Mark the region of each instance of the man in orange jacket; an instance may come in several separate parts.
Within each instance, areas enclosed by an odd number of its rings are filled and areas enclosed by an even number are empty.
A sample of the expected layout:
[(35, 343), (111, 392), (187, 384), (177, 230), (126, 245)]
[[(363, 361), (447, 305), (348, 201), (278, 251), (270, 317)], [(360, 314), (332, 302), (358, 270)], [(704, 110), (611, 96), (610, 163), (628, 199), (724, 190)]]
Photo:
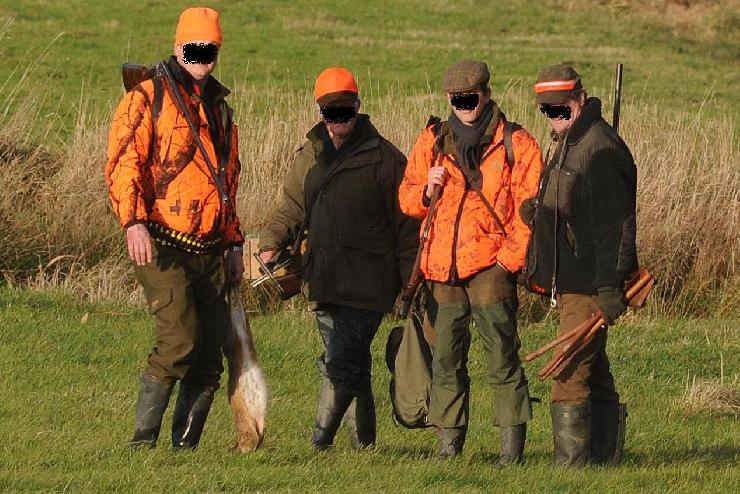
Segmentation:
[(522, 128), (509, 123), (490, 95), (488, 66), (482, 62), (467, 60), (452, 66), (443, 77), (443, 85), (452, 109), (448, 121), (424, 129), (413, 147), (399, 193), (401, 208), (405, 213), (418, 218), (426, 217), (435, 188), (441, 188), (436, 211), (422, 257), (421, 267), (435, 300), (429, 316), (438, 336), (433, 357), (433, 379), (430, 393), (429, 420), (438, 427), (440, 457), (451, 457), (462, 453), (468, 423), (469, 381), (466, 364), (470, 341), (469, 324), (471, 316), (475, 319), (488, 359), (488, 380), (495, 393), (494, 423), (502, 429), (500, 466), (522, 462), (527, 423), (531, 418), (531, 406), (527, 382), (518, 354), (520, 346), (516, 323), (518, 304), (514, 274), (522, 267), (530, 232), (517, 213), (523, 200), (535, 196), (542, 165), (541, 152), (534, 138)]
[[(180, 106), (165, 77), (160, 73), (133, 88), (118, 106), (111, 128), (105, 174), (113, 207), (126, 234), (129, 254), (155, 320), (156, 345), (149, 356), (147, 368), (141, 377), (132, 447), (155, 447), (164, 414), (175, 382), (181, 380), (172, 425), (173, 448), (194, 448), (198, 443), (223, 371), (222, 346), (228, 321), (225, 294), (225, 284), (240, 284), (243, 272), (242, 247), (244, 241), (235, 209), (235, 199), (240, 169), (237, 130), (232, 118), (232, 111), (224, 99), (230, 92), (212, 77), (222, 39), (218, 12), (208, 8), (190, 8), (181, 13), (175, 36), (174, 56), (162, 63), (171, 74), (184, 107)], [(184, 112), (188, 113), (199, 133), (202, 148), (191, 131)]]

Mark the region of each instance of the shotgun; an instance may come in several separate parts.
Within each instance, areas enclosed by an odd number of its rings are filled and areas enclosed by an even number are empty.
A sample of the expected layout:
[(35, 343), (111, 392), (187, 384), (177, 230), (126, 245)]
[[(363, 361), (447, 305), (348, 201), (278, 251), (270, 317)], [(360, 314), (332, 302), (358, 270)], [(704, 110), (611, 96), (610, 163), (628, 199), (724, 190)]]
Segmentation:
[(412, 272), (406, 285), (403, 290), (401, 298), (401, 307), (399, 313), (400, 317), (404, 319), (408, 317), (413, 299), (418, 287), (422, 280), (421, 263), (422, 253), (426, 245), (429, 233), (436, 210), (436, 206), (441, 193), (441, 187), (436, 184), (432, 191), (429, 208), (426, 219), (425, 226), (420, 241)]
[(619, 63), (616, 68), (616, 73), (615, 88), (614, 97), (613, 120), (613, 128), (618, 134), (619, 128), (619, 123), (621, 104), (621, 99), (623, 72), (623, 64)]

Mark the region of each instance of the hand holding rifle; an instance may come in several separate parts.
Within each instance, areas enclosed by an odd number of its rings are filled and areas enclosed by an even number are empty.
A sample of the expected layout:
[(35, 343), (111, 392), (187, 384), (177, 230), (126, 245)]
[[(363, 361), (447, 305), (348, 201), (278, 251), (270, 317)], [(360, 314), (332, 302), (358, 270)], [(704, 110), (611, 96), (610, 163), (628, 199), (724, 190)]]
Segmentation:
[(427, 199), (431, 200), (435, 187), (443, 188), (446, 178), (447, 172), (444, 166), (435, 166), (430, 168), (428, 176), (428, 183), (427, 187), (425, 191)]

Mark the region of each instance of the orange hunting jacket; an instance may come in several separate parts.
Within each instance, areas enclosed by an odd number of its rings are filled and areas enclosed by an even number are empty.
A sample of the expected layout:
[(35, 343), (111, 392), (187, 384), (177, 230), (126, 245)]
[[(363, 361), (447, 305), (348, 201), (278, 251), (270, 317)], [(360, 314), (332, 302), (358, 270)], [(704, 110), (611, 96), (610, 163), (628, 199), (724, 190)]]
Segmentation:
[[(422, 256), (421, 268), (427, 280), (450, 283), (467, 278), (497, 262), (510, 272), (517, 272), (523, 265), (530, 233), (529, 229), (522, 221), (518, 212), (523, 200), (536, 196), (539, 178), (543, 165), (541, 151), (535, 139), (524, 129), (515, 130), (512, 136), (515, 164), (510, 169), (505, 163), (505, 149), (503, 143), (504, 116), (493, 129), (494, 121), (484, 135), (492, 136), (491, 143), (484, 150), (480, 169), (483, 177), (482, 192), (497, 213), (505, 228), (505, 236), (476, 192), (466, 188), (464, 175), (455, 163), (454, 139), (446, 124), (442, 126), (438, 163), (446, 168), (448, 176), (437, 204), (437, 209)], [(410, 154), (404, 177), (399, 189), (400, 206), (404, 213), (417, 218), (425, 218), (429, 208), (423, 201), (428, 179), (428, 172), (432, 165), (435, 138), (433, 126), (429, 125), (419, 136)]]
[[(225, 190), (229, 198), (229, 204), (225, 206), (220, 202), (218, 192), (202, 154), (198, 148), (184, 117), (178, 109), (167, 89), (163, 91), (161, 110), (153, 133), (152, 103), (154, 99), (154, 79), (143, 82), (127, 93), (117, 108), (110, 131), (105, 175), (113, 208), (123, 229), (148, 220), (178, 231), (209, 240), (221, 236), (223, 247), (243, 244), (244, 240), (235, 208), (236, 193), (241, 165), (239, 160), (237, 127), (232, 120), (232, 111), (223, 98), (230, 92), (211, 76), (203, 92), (203, 97), (198, 96), (188, 76), (172, 58), (169, 65), (187, 107), (200, 130), (199, 135), (213, 164), (224, 177)], [(212, 110), (210, 125), (204, 101), (210, 101)]]

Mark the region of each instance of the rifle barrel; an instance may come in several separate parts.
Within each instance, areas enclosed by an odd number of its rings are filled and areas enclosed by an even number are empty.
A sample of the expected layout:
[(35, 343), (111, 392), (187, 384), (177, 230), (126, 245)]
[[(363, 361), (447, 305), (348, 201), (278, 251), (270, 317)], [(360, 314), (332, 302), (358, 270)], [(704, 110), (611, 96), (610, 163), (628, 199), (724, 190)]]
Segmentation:
[(623, 64), (619, 63), (616, 68), (615, 89), (614, 98), (613, 121), (613, 128), (617, 133), (619, 129), (619, 124), (621, 105), (621, 97), (623, 74)]

